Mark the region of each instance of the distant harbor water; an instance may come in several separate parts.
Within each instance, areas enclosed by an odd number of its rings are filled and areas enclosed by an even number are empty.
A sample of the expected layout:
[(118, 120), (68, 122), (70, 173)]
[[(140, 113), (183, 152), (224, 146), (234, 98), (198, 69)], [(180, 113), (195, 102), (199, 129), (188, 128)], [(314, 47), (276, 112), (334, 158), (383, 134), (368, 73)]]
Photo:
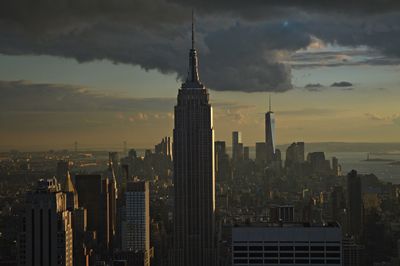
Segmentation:
[[(367, 153), (363, 152), (337, 152), (333, 153), (326, 153), (326, 157), (330, 159), (334, 156), (338, 158), (340, 163), (342, 167), (342, 173), (344, 174), (354, 169), (360, 173), (365, 174), (373, 173), (380, 179), (387, 182), (391, 182), (395, 184), (400, 184), (400, 165), (395, 165), (388, 161), (366, 161), (367, 157)], [(389, 160), (400, 161), (400, 154), (370, 154), (370, 160), (376, 158)]]

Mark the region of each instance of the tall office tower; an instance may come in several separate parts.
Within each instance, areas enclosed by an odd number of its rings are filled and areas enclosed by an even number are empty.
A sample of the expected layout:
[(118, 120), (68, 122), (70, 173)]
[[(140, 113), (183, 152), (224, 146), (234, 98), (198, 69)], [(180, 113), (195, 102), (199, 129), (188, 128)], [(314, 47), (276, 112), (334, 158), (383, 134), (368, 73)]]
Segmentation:
[(66, 209), (66, 196), (61, 190), (60, 186), (55, 178), (46, 180), (40, 179), (37, 184), (36, 190), (27, 192), (24, 207), (24, 213), (22, 217), (21, 230), (19, 237), (18, 250), (18, 265), (47, 266), (52, 266), (56, 265), (73, 266), (73, 234), (72, 227), (71, 212)]
[(288, 168), (304, 162), (305, 158), (304, 151), (304, 142), (299, 142), (295, 143), (294, 141), (287, 149), (286, 154), (285, 167)]
[(275, 156), (275, 115), (272, 111), (271, 104), (271, 96), (269, 99), (269, 110), (265, 115), (265, 138), (266, 148), (267, 162), (269, 163), (273, 161)]
[(117, 187), (117, 183), (115, 173), (114, 163), (112, 153), (110, 153), (109, 161), (108, 170), (106, 178), (108, 181), (108, 202), (109, 210), (108, 215), (109, 215), (108, 219), (109, 233), (110, 248), (113, 249), (113, 245), (115, 240), (116, 232), (117, 202), (118, 192)]
[(174, 161), (174, 187), (175, 195), (174, 218), (174, 266), (215, 266), (216, 253), (215, 234), (215, 186), (214, 163), (214, 134), (212, 112), (212, 108), (209, 102), (209, 94), (204, 85), (200, 82), (198, 72), (197, 54), (194, 44), (194, 28), (192, 22), (192, 47), (189, 54), (189, 73), (178, 94), (177, 104), (175, 108), (175, 119), (173, 151)]
[(215, 144), (215, 162), (216, 180), (221, 181), (226, 181), (231, 179), (232, 177), (232, 173), (228, 154), (226, 152), (226, 143), (223, 141), (216, 141)]
[(69, 172), (69, 162), (64, 160), (61, 160), (57, 162), (56, 177), (58, 181), (58, 182), (61, 186), (61, 187), (64, 191), (66, 184), (67, 180), (67, 176)]
[(248, 265), (246, 266), (265, 265), (271, 266), (280, 265), (315, 265), (317, 266), (328, 265), (342, 266), (342, 234), (340, 226), (336, 223), (317, 225), (289, 223), (277, 224), (270, 224), (259, 224), (237, 225), (232, 228), (232, 265)]
[(239, 161), (243, 159), (243, 151), (242, 136), (241, 132), (237, 131), (233, 131), (235, 132), (232, 132), (232, 159), (234, 162)]
[(266, 143), (264, 142), (257, 142), (256, 145), (256, 164), (259, 165), (263, 165), (265, 164), (267, 159), (266, 150)]
[(340, 176), (341, 174), (341, 164), (340, 166), (339, 161), (337, 157), (332, 157), (332, 171), (335, 176)]
[(101, 175), (93, 174), (95, 175), (76, 175), (76, 189), (78, 193), (79, 206), (87, 209), (87, 230), (96, 232), (97, 237), (100, 250), (101, 253), (107, 252), (109, 244), (109, 202), (108, 183), (108, 179), (102, 179)]
[(331, 189), (331, 190), (329, 198), (330, 220), (339, 222), (344, 230), (346, 227), (345, 223), (344, 225), (345, 219), (346, 218), (342, 216), (345, 212), (346, 206), (345, 194), (342, 186), (336, 186), (332, 188)]
[(243, 148), (243, 159), (245, 160), (249, 160), (250, 158), (250, 148), (247, 146)]
[(310, 162), (313, 173), (318, 174), (330, 174), (331, 172), (330, 161), (325, 159), (325, 155), (324, 152), (312, 152), (307, 154), (307, 161), (309, 161)]
[(347, 175), (347, 199), (348, 221), (348, 233), (353, 236), (358, 241), (362, 234), (363, 216), (363, 205), (361, 187), (361, 178), (357, 175), (357, 171), (353, 170)]
[(122, 225), (122, 252), (131, 252), (137, 254), (136, 261), (138, 258), (143, 258), (143, 262), (140, 264), (146, 266), (150, 265), (150, 221), (149, 198), (149, 182), (128, 182), (125, 194), (125, 213)]

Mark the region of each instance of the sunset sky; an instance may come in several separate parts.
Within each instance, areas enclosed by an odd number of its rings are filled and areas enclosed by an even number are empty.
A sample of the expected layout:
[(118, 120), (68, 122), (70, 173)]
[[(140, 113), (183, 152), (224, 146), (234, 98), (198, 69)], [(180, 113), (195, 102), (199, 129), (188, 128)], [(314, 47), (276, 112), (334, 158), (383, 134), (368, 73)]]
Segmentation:
[(24, 149), (72, 148), (75, 140), (83, 147), (99, 148), (108, 147), (122, 148), (122, 142), (126, 140), (130, 147), (152, 147), (164, 136), (172, 136), (173, 120), (173, 109), (179, 87), (187, 72), (190, 43), (191, 9), (196, 11), (196, 45), (199, 54), (200, 78), (209, 89), (213, 107), (216, 139), (231, 142), (231, 131), (242, 130), (244, 145), (251, 145), (264, 139), (264, 114), (267, 109), (268, 94), (272, 97), (273, 110), (276, 114), (277, 142), (281, 144), (297, 141), (315, 142), (330, 141), (359, 142), (400, 142), (400, 1), (359, 0), (319, 1), (218, 1), (218, 5), (211, 1), (155, 0), (151, 1), (121, 0), (116, 1), (88, 0), (55, 0), (51, 1), (7, 0), (0, 2), (0, 150), (15, 148)]

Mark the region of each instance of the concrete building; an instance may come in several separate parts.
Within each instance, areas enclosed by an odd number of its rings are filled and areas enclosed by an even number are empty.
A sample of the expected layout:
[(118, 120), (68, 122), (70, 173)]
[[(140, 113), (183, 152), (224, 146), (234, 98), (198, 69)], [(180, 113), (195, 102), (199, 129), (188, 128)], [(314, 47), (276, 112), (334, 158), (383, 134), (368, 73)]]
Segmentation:
[(150, 265), (150, 228), (149, 185), (149, 182), (127, 182), (127, 189), (125, 193), (125, 217), (123, 217), (122, 226), (122, 253), (119, 253), (119, 258), (123, 258), (124, 253), (129, 265), (132, 265), (129, 260), (142, 261), (142, 265), (146, 266)]
[(337, 265), (342, 265), (342, 233), (338, 224), (320, 225), (301, 224), (291, 223), (285, 223), (281, 224), (267, 224), (241, 225), (232, 227), (232, 265), (248, 266), (257, 265)]
[(22, 218), (18, 244), (18, 265), (45, 266), (52, 266), (56, 265), (69, 266), (73, 266), (73, 236), (71, 212), (66, 209), (66, 195), (61, 191), (61, 187), (55, 178), (46, 180), (42, 179), (38, 181), (36, 189), (27, 193), (24, 205), (24, 213)]

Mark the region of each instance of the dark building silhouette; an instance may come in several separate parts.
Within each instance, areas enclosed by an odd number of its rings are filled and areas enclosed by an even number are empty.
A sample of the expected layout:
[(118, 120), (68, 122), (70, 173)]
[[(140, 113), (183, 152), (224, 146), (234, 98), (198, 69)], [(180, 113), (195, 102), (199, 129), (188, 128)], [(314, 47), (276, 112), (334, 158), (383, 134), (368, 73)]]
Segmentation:
[(73, 266), (73, 240), (72, 219), (71, 212), (66, 209), (66, 195), (61, 191), (61, 187), (55, 178), (46, 180), (42, 179), (38, 181), (36, 189), (27, 193), (24, 204), (24, 212), (22, 216), (21, 227), (18, 244), (18, 265), (47, 266), (62, 265), (69, 266)]
[(265, 165), (267, 160), (267, 155), (266, 151), (267, 151), (266, 147), (266, 143), (264, 142), (257, 142), (256, 145), (256, 164), (259, 165)]
[(363, 207), (361, 187), (361, 179), (359, 175), (358, 177), (357, 171), (353, 170), (347, 175), (347, 204), (348, 222), (348, 233), (356, 239), (356, 241), (359, 240), (362, 234), (363, 221), (362, 216), (363, 218)]
[(266, 158), (268, 163), (272, 162), (275, 158), (275, 115), (272, 111), (271, 106), (271, 98), (269, 98), (269, 110), (265, 115), (265, 133), (266, 153)]
[(316, 174), (331, 174), (330, 161), (325, 159), (325, 153), (323, 152), (312, 152), (307, 154), (307, 160), (310, 164), (312, 172)]
[(298, 143), (293, 143), (287, 148), (286, 155), (285, 166), (286, 168), (290, 168), (299, 164), (303, 163), (305, 159), (305, 155), (304, 142), (296, 142)]
[(216, 141), (215, 144), (215, 164), (216, 180), (219, 181), (226, 181), (231, 179), (232, 178), (232, 174), (229, 157), (227, 153), (226, 152), (226, 143), (223, 141)]
[(189, 71), (187, 79), (183, 84), (178, 94), (177, 104), (175, 108), (175, 118), (173, 152), (174, 162), (174, 188), (175, 194), (174, 217), (174, 253), (172, 266), (210, 266), (215, 265), (216, 256), (215, 239), (215, 187), (214, 164), (214, 133), (212, 117), (212, 108), (209, 102), (209, 95), (207, 90), (199, 80), (197, 54), (194, 44), (194, 27), (192, 27), (192, 47), (189, 54)]
[(109, 186), (108, 179), (102, 179), (102, 175), (97, 174), (91, 175), (76, 175), (76, 189), (78, 193), (79, 206), (84, 207), (87, 211), (87, 230), (95, 232), (98, 242), (99, 250), (102, 254), (108, 252), (110, 238), (109, 227), (109, 210), (110, 212), (109, 203)]
[(235, 132), (232, 132), (232, 161), (236, 162), (239, 161), (243, 160), (243, 149), (242, 136), (241, 132), (237, 131), (233, 131)]
[(247, 146), (243, 148), (243, 159), (245, 160), (249, 160), (250, 158), (250, 148)]

